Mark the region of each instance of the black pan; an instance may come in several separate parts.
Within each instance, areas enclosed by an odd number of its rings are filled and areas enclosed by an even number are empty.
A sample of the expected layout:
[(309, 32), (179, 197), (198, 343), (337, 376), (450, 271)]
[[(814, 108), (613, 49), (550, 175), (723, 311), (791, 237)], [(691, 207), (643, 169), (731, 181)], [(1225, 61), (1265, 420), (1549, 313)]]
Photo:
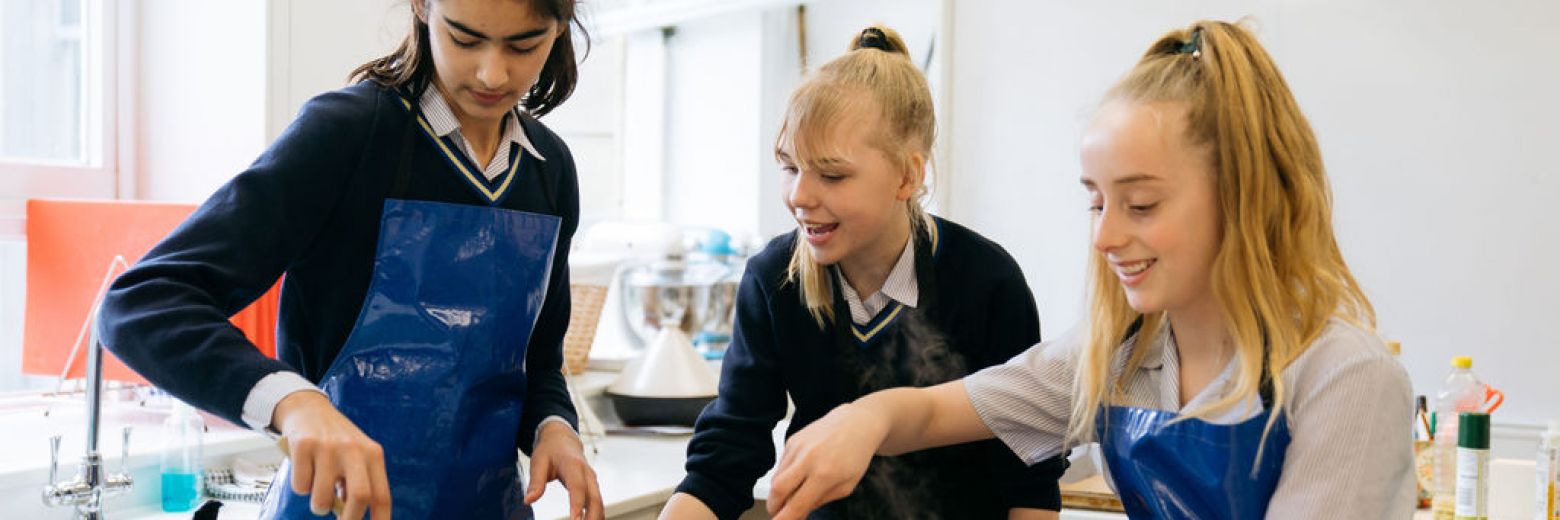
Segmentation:
[(605, 392), (612, 402), (618, 416), (625, 426), (693, 426), (697, 418), (704, 408), (713, 400), (715, 396), (682, 398), (648, 397), (632, 396)]

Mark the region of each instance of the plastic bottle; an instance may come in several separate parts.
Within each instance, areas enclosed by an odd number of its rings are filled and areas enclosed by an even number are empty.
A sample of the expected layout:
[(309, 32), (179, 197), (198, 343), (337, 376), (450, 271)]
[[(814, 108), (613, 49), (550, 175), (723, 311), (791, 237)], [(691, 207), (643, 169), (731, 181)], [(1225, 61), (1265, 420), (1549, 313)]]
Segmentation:
[(1476, 412), (1462, 412), (1458, 418), (1459, 426), (1456, 452), (1457, 462), (1455, 520), (1489, 520), (1489, 448), (1490, 418), (1488, 414)]
[(694, 343), (705, 360), (720, 360), (732, 340), (733, 324), (736, 296), (745, 264), (745, 260), (733, 246), (731, 236), (726, 232), (712, 228), (701, 243), (701, 250), (711, 263), (719, 268), (710, 271), (711, 276), (707, 281), (707, 287), (699, 289), (703, 294), (696, 296), (696, 306), (700, 314), (707, 313), (700, 329), (693, 338)]
[(172, 414), (163, 422), (163, 437), (164, 441), (160, 464), (162, 508), (164, 512), (181, 512), (193, 510), (199, 503), (203, 486), (203, 475), (202, 466), (204, 421), (194, 408), (184, 402), (175, 400)]
[(1452, 359), (1452, 369), (1437, 394), (1436, 407), (1433, 423), (1434, 431), (1435, 469), (1432, 480), (1432, 509), (1435, 520), (1451, 520), (1455, 519), (1456, 499), (1456, 450), (1459, 416), (1461, 412), (1477, 411), (1484, 398), (1484, 385), (1471, 370), (1472, 360), (1467, 356), (1459, 356)]
[(1537, 458), (1535, 520), (1560, 520), (1560, 481), (1560, 443), (1560, 420), (1551, 420), (1548, 424), (1548, 429), (1541, 439)]

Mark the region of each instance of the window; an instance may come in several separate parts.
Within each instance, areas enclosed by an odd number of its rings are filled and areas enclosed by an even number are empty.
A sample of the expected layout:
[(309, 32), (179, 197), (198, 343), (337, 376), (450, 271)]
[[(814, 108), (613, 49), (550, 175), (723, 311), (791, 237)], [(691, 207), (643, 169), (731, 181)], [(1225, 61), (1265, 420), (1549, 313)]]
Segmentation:
[(87, 113), (84, 106), (85, 79), (83, 55), (82, 0), (46, 0), (27, 2), (10, 2), (0, 5), (0, 52), (4, 53), (0, 65), (0, 157), (7, 160), (72, 164), (85, 164)]
[(20, 375), (21, 319), (25, 280), (24, 209), (27, 198), (113, 198), (118, 193), (117, 158), (117, 109), (127, 106), (118, 100), (119, 73), (115, 53), (125, 46), (115, 45), (118, 3), (112, 0), (0, 0), (0, 392), (38, 386), (44, 378)]
[(8, 0), (0, 3), (0, 237), (20, 236), (22, 201), (32, 197), (83, 197), (108, 198), (116, 195), (114, 87), (117, 73), (112, 49), (115, 3), (103, 0)]

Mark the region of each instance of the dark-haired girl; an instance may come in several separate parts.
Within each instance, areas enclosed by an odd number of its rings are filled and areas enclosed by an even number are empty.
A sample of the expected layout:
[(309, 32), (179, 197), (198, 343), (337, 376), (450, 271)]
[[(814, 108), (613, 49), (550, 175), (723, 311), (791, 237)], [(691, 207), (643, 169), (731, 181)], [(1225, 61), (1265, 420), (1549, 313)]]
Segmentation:
[[(568, 98), (577, 76), (570, 27), (577, 24), (572, 0), (412, 0), (411, 30), (398, 49), (351, 72), (354, 85), (311, 99), (288, 129), (246, 170), (230, 181), (111, 287), (99, 321), (104, 344), (144, 377), (186, 401), (238, 424), (284, 436), (291, 453), (267, 496), (264, 518), (311, 518), (343, 500), (342, 518), (442, 518), (527, 518), (546, 481), (560, 479), (569, 490), (572, 513), (601, 518), (600, 494), (574, 430), (575, 416), (560, 373), (561, 345), (569, 315), (567, 251), (579, 218), (575, 166), (566, 144), (537, 120)], [(265, 358), (226, 319), (284, 276), (277, 334), (279, 359)], [(525, 488), (516, 466), (517, 448), (530, 454), (530, 486)]]

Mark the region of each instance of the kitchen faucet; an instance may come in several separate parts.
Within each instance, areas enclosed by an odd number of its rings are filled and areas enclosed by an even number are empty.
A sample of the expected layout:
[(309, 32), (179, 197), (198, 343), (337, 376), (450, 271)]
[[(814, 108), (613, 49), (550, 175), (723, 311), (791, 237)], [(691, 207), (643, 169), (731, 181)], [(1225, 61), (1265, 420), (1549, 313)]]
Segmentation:
[(51, 437), (51, 459), (49, 483), (43, 490), (43, 500), (50, 506), (75, 506), (78, 520), (102, 520), (102, 501), (106, 498), (126, 493), (132, 488), (134, 482), (126, 470), (131, 427), (124, 427), (120, 469), (118, 473), (105, 475), (101, 456), (98, 450), (98, 442), (101, 408), (102, 345), (97, 341), (95, 332), (90, 344), (87, 362), (87, 423), (86, 452), (82, 459), (76, 477), (62, 482), (57, 480), (60, 439), (59, 434)]
[[(49, 480), (42, 493), (43, 502), (52, 507), (75, 506), (78, 520), (102, 520), (102, 503), (104, 499), (126, 493), (133, 487), (133, 481), (127, 470), (128, 451), (131, 427), (124, 427), (120, 469), (119, 473), (105, 474), (101, 455), (98, 450), (99, 429), (101, 416), (103, 347), (99, 339), (96, 324), (92, 322), (87, 346), (86, 389), (86, 451), (80, 463), (77, 475), (67, 481), (57, 481), (57, 474), (61, 436), (55, 435), (50, 438), (51, 458)], [(105, 276), (104, 282), (90, 312), (88, 321), (95, 321), (109, 277)], [(122, 257), (116, 257), (116, 262), (123, 262)], [(112, 274), (113, 262), (108, 273)], [(66, 371), (71, 363), (67, 362)]]

